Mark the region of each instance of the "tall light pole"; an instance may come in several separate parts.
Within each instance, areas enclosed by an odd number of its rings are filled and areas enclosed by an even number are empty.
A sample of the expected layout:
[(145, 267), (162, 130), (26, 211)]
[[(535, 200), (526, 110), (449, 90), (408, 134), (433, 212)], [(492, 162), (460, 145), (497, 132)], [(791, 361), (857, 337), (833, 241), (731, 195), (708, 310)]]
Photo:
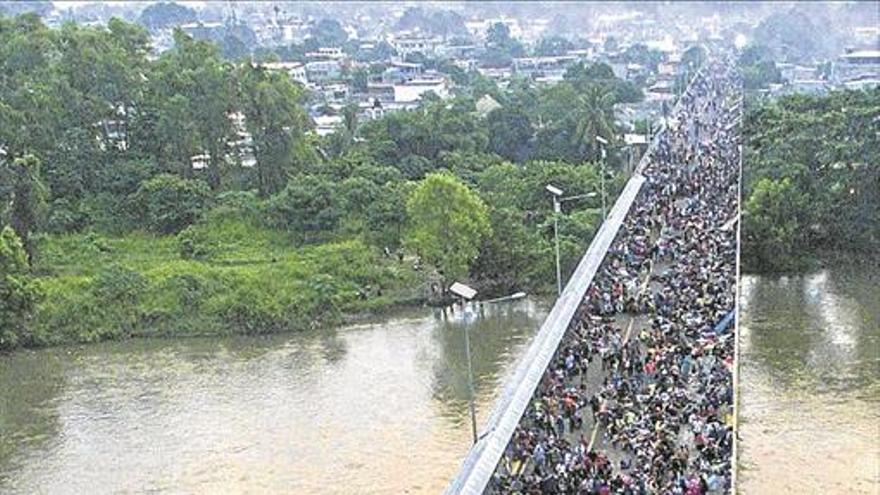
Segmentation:
[[(597, 194), (594, 192), (568, 197), (561, 197), (564, 191), (554, 186), (549, 184), (544, 188), (552, 194), (554, 217), (554, 233), (556, 266), (557, 296), (561, 295), (562, 289), (560, 252), (558, 232), (558, 218), (561, 211), (561, 204), (564, 202), (578, 199), (595, 197)], [(603, 222), (604, 220), (604, 202), (603, 204)]]
[(560, 254), (558, 232), (558, 217), (561, 211), (561, 204), (559, 199), (564, 192), (560, 189), (548, 184), (545, 189), (552, 194), (553, 205), (555, 252), (557, 291), (557, 295), (560, 296), (562, 291), (561, 278)]
[[(478, 440), (477, 431), (475, 409), (475, 391), (471, 356), (469, 340), (469, 322), (465, 322), (464, 329), (466, 358), (468, 369), (468, 380), (470, 396), (469, 399), (469, 405), (472, 427), (473, 443), (476, 444)], [(466, 285), (455, 281), (450, 287), (449, 291), (459, 296), (462, 300), (471, 301), (478, 291)]]

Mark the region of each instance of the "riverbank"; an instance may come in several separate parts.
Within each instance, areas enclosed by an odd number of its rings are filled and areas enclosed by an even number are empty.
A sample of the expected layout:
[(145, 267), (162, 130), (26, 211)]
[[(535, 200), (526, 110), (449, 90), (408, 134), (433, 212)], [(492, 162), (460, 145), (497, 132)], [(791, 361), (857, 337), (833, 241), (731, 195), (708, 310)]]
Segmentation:
[[(414, 270), (411, 263), (384, 255), (357, 239), (299, 246), (282, 234), (236, 222), (201, 232), (195, 231), (176, 237), (134, 233), (116, 237), (87, 234), (47, 236), (40, 241), (36, 271), (43, 295), (36, 309), (27, 345), (38, 346), (91, 342), (128, 337), (164, 337), (278, 333), (346, 323), (402, 306), (422, 303), (423, 274)], [(187, 251), (195, 237), (200, 246), (211, 246), (194, 256)]]

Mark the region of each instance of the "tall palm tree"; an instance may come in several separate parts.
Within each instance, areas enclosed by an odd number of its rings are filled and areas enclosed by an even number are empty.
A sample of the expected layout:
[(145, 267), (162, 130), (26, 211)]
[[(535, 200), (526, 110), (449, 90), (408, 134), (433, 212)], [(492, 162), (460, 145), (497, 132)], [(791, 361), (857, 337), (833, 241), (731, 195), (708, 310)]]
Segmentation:
[(609, 141), (613, 140), (614, 132), (614, 115), (613, 111), (614, 95), (610, 89), (597, 84), (594, 84), (586, 87), (578, 98), (577, 106), (574, 110), (577, 123), (574, 138), (578, 154), (588, 160), (597, 160), (600, 155), (600, 149), (596, 137), (600, 136)]

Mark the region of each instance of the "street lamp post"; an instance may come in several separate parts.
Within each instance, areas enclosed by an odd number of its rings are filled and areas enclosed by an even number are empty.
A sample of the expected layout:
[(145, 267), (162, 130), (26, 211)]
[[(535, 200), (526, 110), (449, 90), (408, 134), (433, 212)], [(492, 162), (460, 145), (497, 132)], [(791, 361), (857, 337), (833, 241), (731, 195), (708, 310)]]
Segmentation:
[(548, 184), (545, 188), (552, 194), (554, 217), (554, 230), (555, 252), (556, 269), (557, 295), (561, 295), (562, 290), (561, 281), (561, 275), (560, 254), (558, 232), (558, 217), (561, 210), (561, 204), (559, 199), (563, 192), (562, 190), (553, 186)]
[[(473, 443), (476, 444), (478, 440), (477, 431), (475, 409), (475, 392), (471, 354), (469, 340), (469, 322), (465, 322), (464, 328), (465, 344), (465, 348), (468, 371), (468, 380), (470, 396), (469, 399), (469, 407), (472, 427)], [(449, 291), (457, 295), (463, 300), (470, 301), (476, 295), (477, 291), (467, 285), (456, 282), (452, 284)]]
[[(563, 191), (555, 186), (548, 184), (545, 189), (552, 194), (554, 215), (554, 232), (555, 250), (556, 266), (557, 296), (561, 295), (562, 290), (561, 271), (560, 250), (558, 232), (558, 218), (561, 211), (561, 204), (564, 202), (578, 199), (595, 197), (597, 193), (593, 192), (569, 197), (562, 197)], [(604, 220), (604, 202), (603, 204), (603, 222)]]

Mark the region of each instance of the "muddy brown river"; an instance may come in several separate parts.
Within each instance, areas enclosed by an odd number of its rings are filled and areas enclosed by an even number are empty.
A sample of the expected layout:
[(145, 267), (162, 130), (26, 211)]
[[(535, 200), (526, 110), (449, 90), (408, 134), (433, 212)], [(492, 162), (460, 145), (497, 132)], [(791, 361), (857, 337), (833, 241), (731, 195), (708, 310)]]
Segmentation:
[(807, 275), (790, 277), (744, 276), (742, 282), (740, 373), (740, 492), (746, 494), (880, 494), (880, 268), (875, 264), (854, 264), (831, 268)]
[(441, 492), (467, 452), (471, 441), (463, 325), (470, 325), (476, 380), (478, 420), (486, 420), (503, 379), (550, 309), (545, 303), (528, 299), (486, 306), (483, 314), (444, 316), (430, 309), (410, 311), (383, 322), (352, 326), (336, 330), (258, 338), (232, 337), (201, 339), (134, 340), (86, 346), (20, 352), (0, 357), (0, 494), (191, 493), (401, 494)]

